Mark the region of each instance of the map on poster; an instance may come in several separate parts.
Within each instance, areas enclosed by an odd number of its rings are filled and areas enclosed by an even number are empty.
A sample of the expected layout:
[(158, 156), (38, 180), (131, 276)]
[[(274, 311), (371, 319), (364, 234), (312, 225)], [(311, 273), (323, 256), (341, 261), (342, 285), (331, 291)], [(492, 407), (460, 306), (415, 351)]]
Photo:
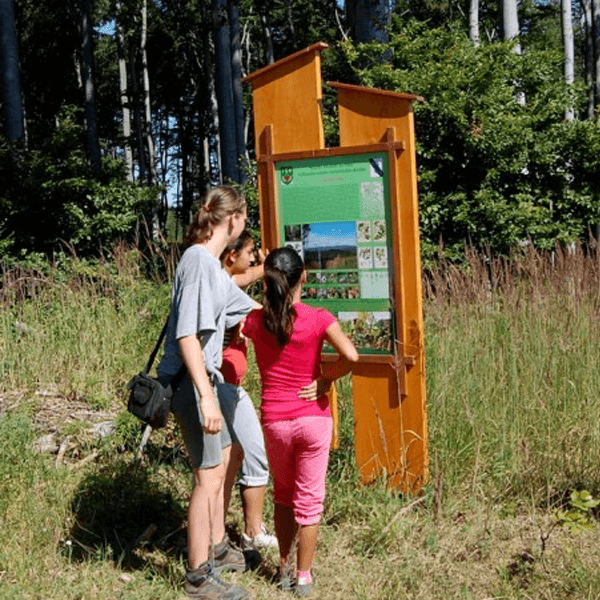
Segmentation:
[(392, 262), (390, 257), (391, 233), (389, 226), (389, 188), (387, 158), (385, 154), (355, 154), (320, 158), (313, 158), (276, 162), (277, 190), (281, 228), (279, 235), (281, 244), (295, 248), (303, 258), (308, 272), (308, 280), (303, 292), (303, 300), (308, 304), (325, 307), (336, 315), (344, 331), (351, 336), (360, 353), (391, 353), (394, 330), (392, 304), (393, 284)]

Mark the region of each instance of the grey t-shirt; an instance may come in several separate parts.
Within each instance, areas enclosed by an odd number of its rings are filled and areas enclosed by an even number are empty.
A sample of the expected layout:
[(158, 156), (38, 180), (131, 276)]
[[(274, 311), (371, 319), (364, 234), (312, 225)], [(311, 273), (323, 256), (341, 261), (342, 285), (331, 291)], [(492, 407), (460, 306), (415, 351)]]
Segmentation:
[(225, 329), (232, 327), (254, 308), (254, 301), (237, 286), (229, 275), (223, 270), (219, 261), (204, 246), (195, 244), (185, 251), (178, 265), (173, 283), (171, 301), (171, 311), (167, 329), (164, 355), (158, 366), (159, 376), (172, 376), (176, 374), (183, 362), (177, 340), (190, 335), (200, 335), (206, 368), (209, 373), (215, 375), (219, 381), (223, 381), (219, 371), (222, 361), (223, 340)]

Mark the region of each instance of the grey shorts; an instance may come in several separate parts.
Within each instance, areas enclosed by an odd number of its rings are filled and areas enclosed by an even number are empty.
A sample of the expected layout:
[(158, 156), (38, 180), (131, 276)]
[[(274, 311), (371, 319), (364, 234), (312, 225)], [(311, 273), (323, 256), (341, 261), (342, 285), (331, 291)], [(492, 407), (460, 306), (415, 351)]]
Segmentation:
[(218, 384), (217, 388), (222, 413), (232, 439), (239, 442), (244, 453), (244, 458), (240, 471), (239, 484), (249, 487), (259, 487), (267, 484), (269, 476), (268, 465), (262, 429), (254, 406), (251, 399), (245, 390), (241, 387), (230, 384)]
[[(179, 425), (190, 459), (193, 468), (202, 469), (207, 469), (215, 467), (222, 463), (222, 450), (232, 444), (232, 438), (225, 422), (219, 434), (207, 434), (202, 429), (202, 416), (198, 409), (199, 398), (195, 387), (188, 376), (185, 376), (172, 398), (171, 409)], [(217, 391), (214, 387), (214, 398), (218, 400)]]

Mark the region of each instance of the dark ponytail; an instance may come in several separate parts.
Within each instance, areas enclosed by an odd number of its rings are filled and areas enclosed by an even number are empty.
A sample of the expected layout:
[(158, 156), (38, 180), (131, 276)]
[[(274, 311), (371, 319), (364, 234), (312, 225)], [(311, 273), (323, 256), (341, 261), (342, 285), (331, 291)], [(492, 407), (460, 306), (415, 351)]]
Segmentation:
[(251, 234), (248, 229), (244, 229), (238, 238), (227, 246), (225, 248), (221, 254), (219, 260), (223, 263), (227, 258), (230, 254), (234, 252), (239, 254), (245, 247), (248, 243), (253, 243), (253, 239)]
[(264, 327), (276, 338), (278, 344), (281, 348), (289, 341), (293, 326), (295, 314), (292, 304), (293, 291), (300, 280), (304, 269), (304, 264), (298, 253), (292, 247), (282, 247), (274, 250), (268, 254), (264, 264), (264, 274), (265, 292), (263, 300), (263, 314), (262, 318)]

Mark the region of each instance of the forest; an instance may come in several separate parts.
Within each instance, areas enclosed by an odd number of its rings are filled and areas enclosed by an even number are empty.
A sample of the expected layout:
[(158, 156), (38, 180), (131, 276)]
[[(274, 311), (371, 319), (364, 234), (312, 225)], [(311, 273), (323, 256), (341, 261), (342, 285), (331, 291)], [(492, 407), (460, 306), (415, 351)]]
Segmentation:
[[(437, 258), (460, 260), (467, 245), (501, 255), (525, 245), (546, 251), (560, 244), (594, 245), (600, 233), (600, 0), (507, 0), (481, 3), (477, 0), (211, 0), (0, 0), (2, 124), (0, 128), (0, 253), (7, 261), (72, 251), (80, 256), (109, 255), (116, 241), (135, 242), (178, 235), (206, 188), (224, 181), (244, 187), (252, 208), (251, 225), (257, 224), (251, 94), (242, 77), (319, 40), (330, 46), (323, 54), (323, 79), (421, 95), (415, 107), (422, 249), (425, 264)], [(335, 90), (325, 88), (323, 106), (327, 146), (337, 146)]]
[[(600, 411), (600, 125), (600, 0), (179, 0), (0, 0), (0, 554), (0, 600), (178, 600), (184, 583), (190, 464), (174, 419), (144, 440), (138, 420), (126, 410), (128, 380), (143, 367), (164, 321), (183, 228), (206, 189), (222, 181), (242, 187), (250, 204), (250, 225), (256, 234), (258, 217), (250, 88), (241, 81), (246, 75), (320, 40), (330, 46), (321, 54), (323, 79), (410, 93), (424, 98), (414, 104), (421, 239), (430, 481), (415, 495), (388, 488), (386, 478), (362, 486), (356, 460), (354, 402), (350, 377), (339, 384), (339, 448), (332, 449), (317, 560), (318, 596), (330, 600), (451, 600), (482, 599), (597, 600), (600, 596), (600, 430), (596, 416)], [(267, 548), (259, 571), (229, 575), (257, 600), (289, 599), (275, 584), (279, 552)], [(390, 321), (379, 313), (346, 313), (341, 326), (365, 344), (384, 351), (392, 343)], [(359, 279), (354, 268), (309, 273), (306, 295), (355, 296)], [(338, 145), (335, 90), (324, 87), (323, 110), (327, 146)], [(355, 246), (386, 238), (386, 224), (380, 219), (362, 223)], [(234, 541), (242, 530), (243, 508), (236, 492), (227, 520)], [(245, 389), (258, 402), (262, 385), (252, 351)], [(266, 495), (264, 523), (273, 524), (273, 501)], [(290, 244), (303, 238), (299, 226), (285, 232)]]

